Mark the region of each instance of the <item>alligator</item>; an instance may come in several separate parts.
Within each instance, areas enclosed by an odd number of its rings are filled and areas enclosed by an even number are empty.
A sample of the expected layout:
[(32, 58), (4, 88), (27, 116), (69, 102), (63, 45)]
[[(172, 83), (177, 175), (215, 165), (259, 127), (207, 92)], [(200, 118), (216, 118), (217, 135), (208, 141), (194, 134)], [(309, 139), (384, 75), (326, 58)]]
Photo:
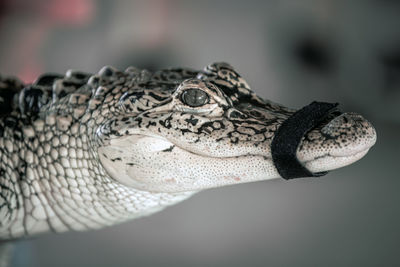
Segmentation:
[[(50, 73), (40, 76), (34, 83), (26, 85), (15, 78), (0, 77), (0, 240), (10, 240), (51, 232), (79, 231), (97, 229), (154, 213), (183, 200), (204, 189), (283, 177), (274, 159), (273, 145), (279, 131), (288, 120), (296, 115), (298, 111), (259, 97), (250, 88), (248, 84), (233, 67), (226, 63), (213, 63), (200, 71), (184, 68), (173, 68), (152, 72), (132, 67), (122, 71), (106, 65), (96, 75), (70, 69), (65, 75)], [(304, 133), (298, 134), (295, 127), (319, 110), (314, 110), (294, 121), (281, 144), (292, 134), (301, 137), (294, 147), (294, 157), (301, 167), (313, 176), (351, 164), (364, 156), (376, 141), (376, 132), (372, 125), (360, 115), (353, 113), (331, 112), (321, 120), (315, 120)]]

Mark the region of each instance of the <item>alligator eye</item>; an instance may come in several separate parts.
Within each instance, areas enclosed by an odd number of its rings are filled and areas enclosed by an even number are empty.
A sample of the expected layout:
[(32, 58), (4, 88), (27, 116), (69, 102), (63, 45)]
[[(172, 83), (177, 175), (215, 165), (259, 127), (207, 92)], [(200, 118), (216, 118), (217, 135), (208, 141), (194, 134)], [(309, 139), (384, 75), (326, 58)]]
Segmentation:
[(193, 89), (188, 89), (183, 92), (181, 96), (181, 100), (186, 104), (192, 107), (198, 107), (203, 105), (207, 103), (208, 99), (209, 99), (208, 94), (203, 91), (199, 89), (191, 88)]

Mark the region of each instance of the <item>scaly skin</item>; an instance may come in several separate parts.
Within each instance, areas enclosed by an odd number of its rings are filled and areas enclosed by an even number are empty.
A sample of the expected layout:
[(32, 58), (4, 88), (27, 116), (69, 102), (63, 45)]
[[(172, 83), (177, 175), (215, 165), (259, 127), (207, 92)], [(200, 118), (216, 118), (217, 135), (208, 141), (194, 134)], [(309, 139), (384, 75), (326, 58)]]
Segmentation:
[[(12, 80), (0, 79), (0, 100), (5, 101), (1, 110), (0, 133), (0, 239), (12, 239), (51, 231), (55, 232), (95, 229), (153, 213), (185, 199), (200, 190), (226, 185), (270, 179), (280, 177), (271, 159), (270, 145), (276, 130), (295, 110), (261, 99), (252, 92), (246, 82), (232, 67), (225, 63), (216, 63), (206, 67), (202, 72), (185, 69), (170, 69), (152, 73), (130, 67), (123, 73), (107, 66), (95, 75), (71, 71), (64, 76), (54, 75), (44, 75), (33, 85), (22, 90), (22, 84)], [(361, 158), (376, 141), (376, 133), (371, 124), (359, 115), (352, 113), (345, 113), (322, 124), (306, 134), (297, 150), (297, 158), (312, 172), (332, 170), (349, 164)]]

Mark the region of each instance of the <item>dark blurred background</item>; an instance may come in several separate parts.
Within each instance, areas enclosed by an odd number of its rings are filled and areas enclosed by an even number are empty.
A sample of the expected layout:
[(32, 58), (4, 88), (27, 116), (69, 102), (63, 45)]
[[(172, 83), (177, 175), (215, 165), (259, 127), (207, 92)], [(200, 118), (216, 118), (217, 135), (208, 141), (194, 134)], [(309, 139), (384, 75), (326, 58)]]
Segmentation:
[(0, 0), (0, 73), (18, 76), (26, 82), (31, 82), (42, 72), (64, 72), (72, 68), (96, 73), (103, 65), (113, 65), (122, 69), (132, 65), (152, 70), (170, 66), (183, 66), (199, 69), (214, 61), (226, 61), (232, 64), (262, 97), (297, 108), (316, 100), (342, 103), (342, 109), (361, 113), (376, 126), (378, 137), (377, 145), (359, 162), (318, 179), (299, 179), (288, 182), (280, 179), (209, 190), (155, 215), (97, 231), (51, 235), (18, 242), (13, 257), (13, 266), (273, 266), (400, 266), (400, 139), (400, 1), (390, 0), (342, 0), (200, 1), (156, 0), (150, 1), (61, 0)]

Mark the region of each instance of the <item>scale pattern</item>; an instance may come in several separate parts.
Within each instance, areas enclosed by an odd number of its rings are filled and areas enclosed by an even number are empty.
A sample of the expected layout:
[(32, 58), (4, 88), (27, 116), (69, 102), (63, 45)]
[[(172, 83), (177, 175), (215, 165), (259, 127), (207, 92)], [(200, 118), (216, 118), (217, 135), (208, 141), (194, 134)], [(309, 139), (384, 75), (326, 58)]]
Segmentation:
[[(191, 195), (191, 192), (178, 194), (154, 193), (132, 189), (116, 183), (105, 173), (91, 147), (94, 125), (98, 125), (114, 112), (115, 107), (107, 105), (109, 112), (108, 116), (103, 110), (99, 118), (99, 105), (110, 103), (112, 99), (118, 99), (128, 88), (134, 88), (132, 81), (144, 82), (150, 73), (128, 69), (126, 73), (118, 73), (119, 77), (110, 75), (114, 70), (107, 67), (88, 81), (89, 76), (79, 72), (70, 71), (63, 77), (51, 74), (43, 76), (33, 85), (25, 88), (21, 86), (12, 91), (16, 93), (16, 104), (6, 109), (0, 122), (0, 219), (0, 237), (13, 238), (48, 231), (61, 232), (69, 230), (82, 230), (95, 229), (154, 212), (167, 205), (180, 201)], [(116, 93), (113, 98), (102, 99), (106, 85)], [(155, 79), (162, 79), (169, 72), (155, 75)], [(34, 100), (27, 100), (27, 94)]]

